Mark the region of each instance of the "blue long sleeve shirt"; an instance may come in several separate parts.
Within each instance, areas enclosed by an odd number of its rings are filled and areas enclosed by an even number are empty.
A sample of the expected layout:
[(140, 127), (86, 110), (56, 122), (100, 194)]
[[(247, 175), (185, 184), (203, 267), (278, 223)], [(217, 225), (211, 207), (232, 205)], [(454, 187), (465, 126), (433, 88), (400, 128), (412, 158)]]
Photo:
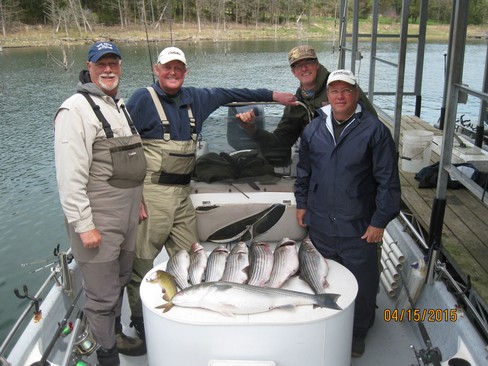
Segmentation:
[[(170, 124), (171, 139), (178, 141), (187, 141), (191, 139), (191, 130), (187, 107), (191, 105), (196, 124), (196, 132), (201, 133), (203, 123), (209, 116), (213, 112), (221, 106), (233, 102), (250, 102), (254, 101), (265, 102), (273, 101), (272, 91), (267, 89), (242, 89), (182, 87), (177, 97), (169, 97), (156, 82), (152, 86), (158, 95)], [(147, 89), (141, 88), (133, 93), (126, 105), (128, 110), (139, 133), (143, 139), (163, 139), (163, 131), (160, 119), (155, 105)]]

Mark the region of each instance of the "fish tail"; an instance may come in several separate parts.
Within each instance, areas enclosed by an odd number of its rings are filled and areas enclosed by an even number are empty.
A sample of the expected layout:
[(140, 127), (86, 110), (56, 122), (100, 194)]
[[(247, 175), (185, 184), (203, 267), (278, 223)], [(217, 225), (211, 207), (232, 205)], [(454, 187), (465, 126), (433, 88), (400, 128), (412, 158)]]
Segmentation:
[(173, 303), (169, 302), (164, 304), (163, 304), (156, 307), (156, 309), (163, 309), (163, 313), (165, 313), (169, 311), (174, 305)]
[(336, 302), (339, 297), (340, 297), (340, 294), (330, 293), (327, 293), (323, 294), (319, 294), (315, 295), (317, 299), (317, 303), (316, 305), (320, 307), (329, 308), (338, 310), (342, 310), (342, 309)]

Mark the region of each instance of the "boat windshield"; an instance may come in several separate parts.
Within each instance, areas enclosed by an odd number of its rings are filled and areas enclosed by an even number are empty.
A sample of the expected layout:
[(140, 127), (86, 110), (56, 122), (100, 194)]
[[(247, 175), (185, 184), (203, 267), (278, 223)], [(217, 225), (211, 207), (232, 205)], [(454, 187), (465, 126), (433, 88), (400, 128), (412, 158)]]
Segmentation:
[(238, 113), (246, 112), (253, 109), (256, 116), (255, 122), (258, 128), (273, 132), (282, 117), (284, 107), (276, 104), (256, 104), (248, 105), (232, 104), (232, 105), (220, 108), (216, 111), (205, 121), (200, 138), (202, 142), (197, 153), (197, 157), (209, 152), (220, 154), (221, 152), (231, 154), (237, 151), (250, 150), (258, 150), (263, 153), (268, 162), (276, 167), (289, 166), (292, 153), (292, 149), (286, 148), (285, 149), (275, 148), (269, 149), (265, 146), (259, 146), (241, 125), (241, 122), (234, 116)]

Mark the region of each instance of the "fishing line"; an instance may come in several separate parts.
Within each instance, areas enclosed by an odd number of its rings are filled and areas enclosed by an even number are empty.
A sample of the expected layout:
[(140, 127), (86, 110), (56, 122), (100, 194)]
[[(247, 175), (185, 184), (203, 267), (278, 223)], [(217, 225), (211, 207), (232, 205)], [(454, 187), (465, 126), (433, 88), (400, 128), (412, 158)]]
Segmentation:
[(149, 44), (148, 32), (147, 28), (146, 15), (144, 12), (144, 22), (146, 37), (146, 41), (148, 50), (150, 67), (151, 74), (153, 79), (153, 83), (155, 83), (155, 78), (154, 73), (152, 69), (152, 56)]

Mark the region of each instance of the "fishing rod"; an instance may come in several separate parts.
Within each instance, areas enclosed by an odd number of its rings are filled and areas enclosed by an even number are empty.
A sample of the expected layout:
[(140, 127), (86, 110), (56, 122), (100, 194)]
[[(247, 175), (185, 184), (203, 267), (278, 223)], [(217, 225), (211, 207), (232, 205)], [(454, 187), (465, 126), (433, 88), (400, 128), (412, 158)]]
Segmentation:
[[(424, 324), (423, 321), (418, 321), (417, 324), (421, 335), (427, 349), (420, 349), (417, 353), (417, 351), (413, 345), (410, 346), (414, 352), (417, 360), (421, 361), (425, 365), (441, 366), (442, 356), (440, 349), (437, 347), (433, 347), (432, 343)], [(402, 271), (398, 271), (407, 296), (407, 298), (411, 306), (412, 310), (416, 310), (413, 300), (408, 289), (408, 286), (403, 276)]]
[(68, 309), (63, 319), (58, 325), (58, 327), (51, 341), (45, 350), (40, 361), (35, 362), (30, 366), (49, 366), (50, 363), (47, 359), (54, 347), (58, 339), (62, 334), (75, 307), (77, 302), (83, 291), (81, 287), (80, 290)]
[(168, 0), (169, 8), (169, 18), (170, 36), (170, 43), (173, 47), (173, 40), (172, 23), (172, 7), (171, 0)]
[(146, 16), (145, 11), (143, 17), (144, 22), (146, 37), (146, 41), (148, 50), (150, 67), (150, 71), (153, 79), (153, 83), (155, 83), (155, 78), (154, 73), (152, 69), (153, 68), (152, 63), (152, 56), (150, 47), (149, 42), (148, 32), (147, 27)]
[(33, 261), (24, 263), (21, 264), (21, 267), (25, 267), (36, 264), (40, 264), (50, 262), (57, 259), (57, 257), (55, 256), (51, 256), (43, 259)]

